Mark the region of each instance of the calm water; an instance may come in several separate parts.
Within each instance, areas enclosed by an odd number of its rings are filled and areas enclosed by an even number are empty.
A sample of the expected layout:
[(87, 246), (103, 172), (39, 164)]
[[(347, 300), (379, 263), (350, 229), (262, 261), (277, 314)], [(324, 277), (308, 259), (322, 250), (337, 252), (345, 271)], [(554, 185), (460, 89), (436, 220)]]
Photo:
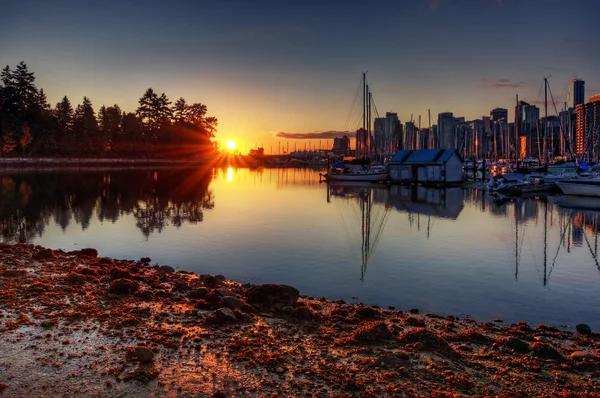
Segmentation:
[(201, 172), (182, 169), (85, 172), (1, 172), (0, 225), (4, 241), (25, 241), (58, 249), (96, 247), (102, 256), (131, 259), (149, 256), (155, 262), (198, 273), (222, 274), (237, 281), (259, 283), (283, 283), (297, 287), (305, 294), (405, 309), (415, 307), (440, 314), (467, 316), (485, 321), (500, 317), (507, 322), (525, 320), (533, 324), (544, 323), (571, 328), (580, 321), (600, 329), (600, 272), (597, 257), (599, 213), (566, 208), (554, 198), (523, 199), (517, 202), (499, 203), (477, 190), (363, 186), (329, 186), (319, 183), (318, 171), (299, 169), (272, 169), (256, 170), (228, 168)]

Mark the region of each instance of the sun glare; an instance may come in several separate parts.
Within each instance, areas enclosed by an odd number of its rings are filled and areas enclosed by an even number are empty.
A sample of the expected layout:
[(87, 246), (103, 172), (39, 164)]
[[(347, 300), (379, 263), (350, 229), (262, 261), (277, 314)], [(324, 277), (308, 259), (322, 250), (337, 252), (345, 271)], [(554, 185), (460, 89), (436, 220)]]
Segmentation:
[(231, 151), (233, 151), (235, 150), (237, 146), (235, 142), (232, 140), (228, 140), (226, 143), (226, 148)]

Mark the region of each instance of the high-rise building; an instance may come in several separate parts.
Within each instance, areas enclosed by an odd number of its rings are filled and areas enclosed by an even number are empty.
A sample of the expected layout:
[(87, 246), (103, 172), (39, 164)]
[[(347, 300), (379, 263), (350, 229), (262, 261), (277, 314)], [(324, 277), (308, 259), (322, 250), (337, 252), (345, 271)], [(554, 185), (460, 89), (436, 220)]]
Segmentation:
[(394, 139), (397, 135), (400, 122), (396, 113), (387, 112), (384, 118), (375, 118), (374, 125), (374, 143), (377, 154), (383, 154), (384, 156), (392, 154), (395, 150)]
[(455, 129), (456, 125), (453, 113), (449, 112), (446, 112), (438, 114), (438, 120), (437, 127), (438, 125), (439, 148), (455, 148), (456, 146), (455, 137), (456, 139), (456, 134)]
[(598, 94), (589, 98), (588, 102), (584, 104), (579, 104), (576, 108), (577, 113), (576, 132), (576, 153), (580, 155), (585, 154), (589, 154), (594, 151), (598, 151), (600, 144), (598, 141), (598, 135), (600, 127), (600, 94)]
[(344, 156), (349, 155), (350, 151), (350, 141), (349, 137), (345, 135), (344, 137), (338, 138), (339, 137), (334, 138), (333, 147), (333, 149), (334, 155), (339, 156)]
[(525, 137), (526, 156), (539, 157), (541, 156), (541, 141), (538, 132), (540, 111), (539, 108), (524, 101), (519, 101), (516, 109), (518, 125), (518, 133), (519, 137)]
[(408, 150), (412, 150), (416, 149), (415, 147), (415, 143), (416, 139), (417, 129), (414, 122), (409, 121), (405, 123), (404, 130), (404, 139), (403, 148)]
[(586, 103), (585, 102), (585, 81), (581, 79), (575, 79), (573, 82), (573, 106), (575, 109), (578, 105)]

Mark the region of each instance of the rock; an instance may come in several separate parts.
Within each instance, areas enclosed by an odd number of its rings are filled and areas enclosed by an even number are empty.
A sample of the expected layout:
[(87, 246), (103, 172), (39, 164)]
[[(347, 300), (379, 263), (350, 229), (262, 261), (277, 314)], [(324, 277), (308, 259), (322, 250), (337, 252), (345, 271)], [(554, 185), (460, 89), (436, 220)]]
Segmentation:
[(578, 361), (593, 360), (595, 357), (592, 353), (584, 351), (576, 351), (572, 353), (571, 353), (569, 357), (571, 360)]
[(144, 346), (137, 346), (134, 351), (135, 356), (140, 362), (145, 363), (152, 362), (154, 358), (154, 354), (151, 350)]
[(404, 325), (406, 326), (425, 327), (426, 325), (425, 321), (424, 320), (409, 316), (404, 321)]
[(212, 290), (206, 295), (205, 300), (213, 304), (217, 305), (221, 302), (222, 298), (221, 297), (216, 291)]
[(291, 306), (287, 306), (282, 308), (282, 312), (288, 315), (291, 315), (293, 313), (294, 309), (295, 308)]
[(82, 256), (87, 257), (91, 257), (96, 258), (98, 255), (98, 253), (96, 249), (90, 248), (84, 248), (79, 251), (79, 255)]
[(112, 280), (117, 279), (123, 279), (121, 278), (129, 279), (131, 278), (131, 274), (128, 270), (121, 268), (113, 268), (110, 273), (110, 277)]
[(140, 259), (140, 263), (146, 263), (146, 264), (151, 262), (151, 258), (147, 257), (143, 257)]
[(502, 344), (506, 347), (520, 353), (525, 353), (530, 351), (530, 347), (529, 344), (517, 338), (511, 337), (502, 341)]
[(234, 313), (231, 309), (227, 308), (221, 308), (217, 310), (216, 310), (213, 315), (217, 320), (225, 322), (233, 322), (237, 321), (237, 319)]
[(548, 342), (552, 340), (549, 337), (545, 336), (535, 336), (534, 339), (535, 341), (544, 342)]
[(109, 292), (115, 294), (121, 295), (125, 295), (132, 294), (138, 291), (139, 287), (139, 283), (137, 281), (128, 279), (116, 279), (111, 282), (109, 286)]
[(203, 278), (203, 282), (206, 287), (210, 288), (214, 288), (218, 287), (221, 283), (221, 281), (216, 277), (212, 275), (207, 275)]
[(80, 285), (85, 283), (87, 279), (86, 275), (79, 274), (75, 273), (72, 273), (67, 276), (66, 280), (68, 283)]
[(396, 309), (395, 306), (391, 305), (389, 305), (388, 308), (390, 310), (395, 310)]
[(174, 273), (175, 271), (176, 270), (172, 267), (167, 265), (163, 265), (163, 266), (158, 267), (158, 271), (161, 273), (166, 274)]
[(531, 349), (534, 355), (540, 358), (561, 361), (565, 358), (554, 348), (550, 344), (539, 342), (537, 342), (531, 345)]
[(589, 326), (586, 324), (577, 324), (575, 328), (578, 333), (584, 335), (590, 335), (592, 332), (590, 326)]
[(301, 306), (294, 309), (291, 315), (295, 318), (301, 320), (312, 320), (320, 317), (319, 316), (319, 315), (314, 312), (309, 308), (305, 306)]
[(231, 297), (238, 297), (238, 293), (237, 295), (236, 293), (226, 289), (215, 289), (215, 292), (219, 294), (222, 297), (230, 296)]
[(548, 325), (542, 324), (540, 324), (535, 328), (542, 331), (553, 332), (557, 332), (559, 331), (556, 327)]
[(371, 307), (358, 307), (355, 311), (356, 316), (357, 316), (364, 319), (374, 319), (379, 317), (380, 313), (379, 311)]
[(501, 323), (505, 322), (503, 320), (499, 318), (495, 318), (494, 320), (493, 318), (493, 322), (497, 323)]
[(413, 308), (409, 309), (409, 312), (412, 314), (417, 314), (419, 313), (419, 309), (417, 308)]
[(348, 342), (355, 343), (371, 344), (393, 339), (393, 335), (384, 321), (363, 321), (348, 339)]
[(282, 308), (286, 306), (293, 306), (297, 301), (299, 297), (299, 293), (298, 289), (286, 285), (268, 284), (251, 287), (247, 292), (247, 301), (248, 303), (266, 308), (273, 307), (278, 308)]
[(246, 304), (244, 301), (232, 296), (226, 296), (221, 299), (222, 305), (232, 310), (241, 310), (244, 306)]
[(205, 287), (201, 287), (191, 291), (188, 293), (188, 297), (195, 299), (204, 298), (206, 297), (210, 290)]
[(27, 276), (27, 271), (21, 270), (4, 270), (1, 274), (0, 272), (0, 276), (5, 277), (12, 277), (10, 278), (17, 277)]
[(405, 345), (419, 343), (424, 344), (424, 349), (437, 352), (445, 356), (457, 358), (460, 356), (449, 344), (443, 337), (425, 328), (415, 328), (402, 333), (398, 338), (398, 342)]
[(174, 282), (174, 289), (178, 291), (184, 292), (190, 290), (190, 286), (188, 282), (185, 280), (181, 279)]
[(51, 259), (55, 258), (55, 255), (53, 250), (49, 249), (40, 249), (32, 255), (32, 259), (38, 261), (48, 260)]

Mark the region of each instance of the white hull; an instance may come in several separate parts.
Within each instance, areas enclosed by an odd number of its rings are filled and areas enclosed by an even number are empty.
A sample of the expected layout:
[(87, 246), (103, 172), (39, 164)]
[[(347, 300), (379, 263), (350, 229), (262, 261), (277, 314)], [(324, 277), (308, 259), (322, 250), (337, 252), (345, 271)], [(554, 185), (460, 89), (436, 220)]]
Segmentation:
[(594, 183), (586, 184), (583, 179), (574, 179), (572, 180), (561, 180), (556, 183), (561, 190), (565, 195), (589, 196), (596, 197), (600, 197), (600, 180), (594, 178)]
[(327, 180), (334, 181), (363, 181), (368, 182), (381, 181), (385, 181), (388, 177), (388, 173), (378, 173), (330, 173), (323, 175)]

